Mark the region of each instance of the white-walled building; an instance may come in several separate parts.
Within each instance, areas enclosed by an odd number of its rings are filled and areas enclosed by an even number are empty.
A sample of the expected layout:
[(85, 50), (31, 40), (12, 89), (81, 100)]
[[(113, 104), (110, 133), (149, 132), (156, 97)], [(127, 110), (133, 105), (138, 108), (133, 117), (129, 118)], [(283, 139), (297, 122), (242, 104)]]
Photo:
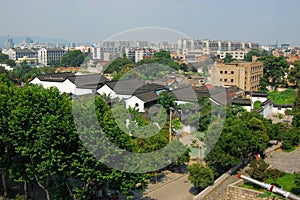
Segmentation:
[(30, 84), (42, 85), (41, 86), (47, 89), (51, 87), (56, 87), (60, 92), (61, 93), (74, 93), (76, 86), (70, 78), (70, 77), (74, 77), (74, 74), (72, 73), (65, 73), (61, 74), (51, 74), (39, 75), (32, 80), (31, 79)]
[(36, 51), (29, 49), (15, 49), (9, 48), (11, 49), (4, 49), (3, 48), (2, 53), (7, 55), (10, 57), (8, 58), (16, 61), (21, 58), (27, 57), (28, 58), (37, 58), (38, 53)]
[(43, 65), (48, 65), (53, 61), (60, 61), (61, 57), (67, 53), (65, 50), (61, 49), (51, 49), (43, 48), (38, 51), (38, 62)]
[(248, 52), (248, 50), (237, 50), (235, 51), (217, 51), (217, 55), (220, 59), (224, 59), (226, 56), (226, 54), (228, 54), (232, 55), (232, 59), (243, 60), (244, 60), (245, 56)]
[(45, 88), (56, 87), (60, 92), (61, 93), (68, 93), (76, 95), (83, 95), (95, 93), (97, 89), (102, 87), (102, 86), (109, 80), (100, 74), (92, 74), (80, 75), (76, 75), (72, 73), (64, 73), (58, 74), (60, 73), (54, 74), (48, 74), (40, 75), (34, 78), (30, 83), (40, 85)]

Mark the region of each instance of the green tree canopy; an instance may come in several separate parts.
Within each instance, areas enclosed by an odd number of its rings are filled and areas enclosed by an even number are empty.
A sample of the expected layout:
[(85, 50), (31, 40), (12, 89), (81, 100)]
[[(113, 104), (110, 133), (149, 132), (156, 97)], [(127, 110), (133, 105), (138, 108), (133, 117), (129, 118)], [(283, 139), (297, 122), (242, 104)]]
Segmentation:
[(252, 57), (255, 56), (259, 57), (260, 55), (261, 57), (261, 52), (257, 49), (251, 49), (245, 56), (244, 60), (250, 62), (252, 61)]
[(188, 179), (195, 187), (199, 187), (201, 191), (210, 185), (212, 185), (214, 181), (214, 176), (212, 170), (207, 166), (205, 166), (199, 163), (194, 163), (188, 167), (189, 173)]
[(299, 89), (298, 89), (296, 98), (293, 105), (293, 115), (294, 113), (293, 120), (293, 126), (297, 128), (299, 128), (300, 126), (300, 93)]
[(300, 84), (299, 83), (300, 77), (300, 61), (296, 61), (294, 64), (294, 67), (290, 69), (292, 70), (289, 71), (288, 77), (288, 81), (296, 85)]
[(268, 56), (261, 59), (263, 61), (264, 65), (264, 76), (263, 76), (267, 82), (269, 84), (273, 86), (278, 86), (285, 83), (284, 77), (286, 73), (288, 73), (289, 64), (284, 57), (283, 57)]
[(83, 62), (86, 56), (86, 54), (85, 54), (79, 50), (73, 50), (75, 51), (70, 51), (65, 54), (65, 55), (61, 57), (60, 64), (65, 67), (70, 67), (68, 66), (75, 67), (79, 67)]
[(226, 64), (230, 63), (234, 60), (232, 55), (230, 53), (226, 53), (226, 55), (224, 59), (223, 59), (225, 64)]
[(123, 67), (128, 64), (133, 64), (133, 62), (125, 57), (122, 58), (120, 57), (116, 59), (111, 62), (105, 70), (104, 73), (112, 73), (116, 72), (116, 73), (120, 72)]
[(228, 110), (227, 115), (222, 132), (217, 142), (210, 153), (207, 155), (206, 160), (209, 165), (215, 172), (216, 176), (220, 175), (238, 163), (243, 157), (244, 159), (250, 154), (254, 154), (266, 149), (269, 142), (269, 138), (268, 134), (271, 128), (269, 121), (264, 119), (260, 114), (254, 112), (250, 113), (245, 111), (242, 111), (235, 115), (232, 110)]

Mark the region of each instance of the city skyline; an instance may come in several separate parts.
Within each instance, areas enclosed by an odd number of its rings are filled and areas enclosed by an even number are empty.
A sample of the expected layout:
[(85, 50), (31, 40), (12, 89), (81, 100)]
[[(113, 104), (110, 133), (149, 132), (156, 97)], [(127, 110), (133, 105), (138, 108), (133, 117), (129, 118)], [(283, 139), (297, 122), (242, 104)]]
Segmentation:
[(119, 0), (105, 1), (90, 0), (60, 1), (55, 0), (50, 2), (33, 0), (25, 1), (18, 0), (8, 1), (6, 0), (1, 3), (0, 14), (0, 24), (1, 26), (0, 35), (23, 36), (36, 36), (54, 38), (67, 40), (71, 42), (97, 42), (124, 31), (145, 27), (161, 27), (165, 29), (170, 29), (178, 31), (191, 37), (197, 39), (233, 40), (244, 41), (254, 41), (264, 45), (268, 44), (283, 43), (288, 43), (295, 46), (300, 46), (300, 29), (297, 25), (300, 20), (300, 16), (297, 13), (297, 9), (300, 5), (300, 2), (296, 0), (291, 0), (287, 2), (266, 0), (262, 1), (255, 0), (250, 2), (244, 2), (233, 0), (224, 2), (220, 0), (208, 1), (201, 0), (199, 1), (190, 0), (184, 1), (172, 0), (153, 1), (142, 2), (135, 0), (123, 1)]

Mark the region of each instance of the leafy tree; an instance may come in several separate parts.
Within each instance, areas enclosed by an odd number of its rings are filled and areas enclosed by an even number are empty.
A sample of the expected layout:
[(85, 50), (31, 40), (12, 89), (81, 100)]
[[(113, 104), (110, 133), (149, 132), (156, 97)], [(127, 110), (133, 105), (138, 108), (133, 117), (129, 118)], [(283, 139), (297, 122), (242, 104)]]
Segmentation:
[[(120, 78), (124, 79), (125, 78), (130, 78), (128, 79), (134, 78), (134, 74), (130, 73), (126, 74), (128, 72), (132, 69), (133, 69), (133, 64), (126, 64), (120, 71), (115, 73), (113, 77), (113, 80), (119, 80)], [(126, 76), (123, 75), (128, 75)]]
[(83, 62), (85, 57), (87, 56), (79, 50), (73, 50), (75, 51), (70, 51), (65, 54), (65, 55), (61, 57), (60, 63), (61, 65), (66, 67), (67, 66), (79, 67)]
[(159, 51), (154, 53), (154, 58), (158, 59), (161, 58), (171, 59), (170, 52), (163, 50)]
[(300, 173), (296, 174), (295, 179), (295, 184), (298, 185), (298, 189), (300, 189), (300, 174), (298, 174)]
[(300, 93), (299, 89), (298, 89), (296, 98), (293, 105), (293, 112), (294, 116), (293, 117), (293, 121), (292, 123), (294, 127), (299, 128), (300, 126)]
[(125, 57), (123, 58), (118, 58), (112, 61), (105, 70), (104, 73), (110, 73), (117, 72), (121, 71), (121, 70), (125, 65), (129, 64), (133, 64), (133, 62)]
[(276, 123), (272, 125), (271, 131), (268, 132), (268, 134), (270, 138), (270, 140), (277, 140), (282, 141), (282, 140), (284, 136), (288, 130), (287, 124), (285, 123)]
[(7, 54), (2, 54), (4, 53), (0, 52), (0, 63), (10, 58), (9, 57)]
[(254, 56), (258, 56), (257, 57), (261, 55), (261, 52), (257, 49), (251, 49), (245, 56), (244, 60), (250, 62), (252, 61), (252, 57)]
[(223, 59), (225, 64), (231, 63), (233, 61), (233, 57), (230, 53), (226, 53), (226, 55), (224, 59)]
[(261, 108), (262, 103), (260, 101), (256, 101), (255, 103), (254, 101), (254, 109), (258, 109)]
[(55, 73), (56, 70), (55, 67), (51, 66), (45, 66), (40, 68), (39, 68), (41, 72), (41, 73), (48, 74)]
[(185, 72), (189, 71), (188, 70), (188, 65), (186, 63), (182, 63), (181, 65), (180, 63), (179, 69)]
[(297, 85), (299, 84), (300, 76), (300, 61), (297, 61), (294, 63), (294, 67), (289, 71), (288, 78), (289, 82), (293, 83), (293, 84)]
[(3, 62), (3, 63), (8, 65), (12, 67), (15, 67), (16, 65), (15, 61), (13, 60), (9, 59), (4, 61)]
[(76, 146), (77, 138), (71, 138), (75, 132), (70, 132), (70, 126), (72, 123), (71, 107), (68, 95), (60, 95), (58, 89), (54, 88), (47, 90), (35, 85), (30, 85), (19, 90), (17, 94), (18, 98), (11, 113), (11, 119), (9, 123), (9, 131), (14, 133), (13, 136), (13, 141), (15, 150), (19, 155), (19, 160), (22, 161), (12, 168), (13, 177), (17, 180), (25, 182), (32, 180), (36, 181), (37, 183), (45, 192), (47, 199), (51, 199), (50, 190), (51, 190), (50, 183), (54, 180), (54, 176), (64, 177), (64, 173), (68, 165), (65, 161)]
[(154, 54), (153, 60), (158, 63), (161, 64), (166, 65), (174, 69), (174, 70), (178, 70), (179, 69), (179, 65), (177, 61), (176, 63), (171, 57), (170, 52), (163, 50), (156, 52)]
[(199, 188), (201, 191), (210, 185), (212, 185), (214, 181), (214, 176), (212, 170), (207, 166), (205, 166), (199, 163), (194, 163), (188, 167), (189, 173), (188, 179), (194, 186)]
[(267, 80), (269, 84), (276, 87), (284, 83), (284, 79), (285, 73), (287, 73), (288, 72), (289, 64), (284, 57), (283, 57), (268, 56), (261, 59), (263, 61), (264, 65), (264, 75), (263, 77)]
[(170, 93), (166, 91), (164, 91), (159, 94), (159, 98), (158, 103), (164, 107), (168, 112), (170, 108), (174, 108), (175, 106), (175, 97)]
[(13, 165), (14, 159), (16, 157), (16, 153), (14, 150), (13, 145), (8, 127), (11, 109), (10, 105), (13, 101), (14, 97), (14, 93), (17, 89), (8, 79), (6, 75), (1, 73), (0, 78), (0, 114), (0, 168), (2, 177), (3, 197), (7, 198), (8, 193), (7, 178), (9, 174), (10, 167)]
[(222, 132), (217, 142), (210, 153), (206, 156), (206, 160), (209, 166), (215, 171), (215, 175), (218, 176), (228, 170), (239, 162), (243, 158), (247, 158), (248, 155), (256, 153), (266, 148), (268, 144), (269, 140), (268, 133), (270, 128), (268, 124), (270, 122), (264, 120), (262, 116), (257, 113), (241, 112), (237, 115), (233, 115), (232, 111), (228, 110), (227, 115)]
[(300, 142), (300, 131), (296, 128), (293, 128), (289, 129), (283, 136), (282, 134), (282, 139), (283, 145), (282, 143), (282, 148), (288, 150), (292, 149), (297, 146)]
[(23, 82), (24, 83), (26, 83), (33, 78), (42, 73), (40, 69), (38, 68), (31, 67), (27, 65), (23, 65), (21, 66), (16, 68), (10, 73), (10, 77), (15, 83), (19, 85)]
[(0, 63), (7, 64), (12, 67), (16, 66), (16, 64), (14, 60), (9, 59), (9, 56), (5, 54), (4, 55), (1, 51), (0, 53)]
[(263, 50), (261, 54), (261, 56), (265, 57), (270, 55), (270, 54), (267, 50)]
[(256, 179), (256, 180), (265, 182), (266, 181), (269, 179), (272, 179), (273, 181), (280, 177), (284, 175), (284, 173), (276, 169), (273, 169), (269, 167), (269, 164), (265, 163), (265, 161), (261, 159), (259, 160), (254, 160), (250, 162), (250, 170), (249, 168), (246, 172), (252, 177), (250, 178)]

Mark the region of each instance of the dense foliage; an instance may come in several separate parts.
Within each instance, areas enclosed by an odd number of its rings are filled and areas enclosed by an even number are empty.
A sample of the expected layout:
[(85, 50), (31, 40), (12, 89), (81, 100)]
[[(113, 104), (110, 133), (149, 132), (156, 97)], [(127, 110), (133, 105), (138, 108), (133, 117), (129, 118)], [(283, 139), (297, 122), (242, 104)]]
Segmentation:
[(294, 113), (293, 122), (293, 126), (297, 128), (299, 128), (300, 126), (300, 93), (299, 88), (297, 92), (296, 98), (293, 105), (293, 115)]
[(68, 51), (65, 55), (61, 57), (60, 64), (61, 66), (66, 67), (78, 67), (82, 64), (84, 60), (87, 55), (79, 50), (76, 50), (72, 51)]
[(9, 59), (9, 56), (5, 54), (4, 55), (1, 51), (0, 54), (0, 63), (9, 65), (10, 66), (12, 67), (17, 65), (16, 64), (14, 60)]
[[(7, 185), (8, 178), (24, 184), (24, 189), (27, 183), (36, 183), (44, 192), (47, 199), (67, 199), (71, 197), (75, 199), (92, 199), (97, 190), (110, 188), (119, 190), (124, 194), (130, 197), (132, 189), (145, 189), (150, 176), (146, 173), (131, 173), (107, 167), (102, 161), (108, 161), (117, 162), (117, 158), (113, 159), (114, 154), (107, 148), (105, 157), (102, 157), (101, 162), (90, 153), (96, 153), (82, 144), (84, 140), (80, 135), (78, 127), (74, 125), (72, 107), (79, 112), (87, 112), (85, 108), (91, 106), (96, 108), (97, 119), (105, 136), (121, 149), (125, 149), (131, 152), (143, 153), (152, 152), (162, 148), (169, 143), (169, 123), (163, 123), (160, 131), (154, 126), (149, 126), (149, 131), (159, 131), (154, 136), (147, 138), (135, 138), (140, 134), (144, 134), (148, 131), (140, 127), (151, 124), (149, 120), (134, 110), (129, 111), (132, 118), (129, 122), (130, 128), (126, 129), (125, 121), (129, 118), (123, 114), (127, 112), (120, 106), (112, 109), (102, 97), (98, 96), (93, 99), (80, 98), (81, 104), (72, 105), (68, 94), (60, 94), (57, 88), (46, 89), (35, 85), (27, 85), (23, 87), (16, 87), (4, 74), (0, 76), (0, 107), (0, 170), (3, 175), (2, 184), (5, 197), (10, 195)], [(156, 160), (149, 160), (150, 158), (144, 157), (142, 162), (150, 162), (157, 164), (164, 160), (169, 163), (180, 164), (189, 161), (188, 150), (178, 141), (173, 140), (173, 147), (166, 152), (175, 154), (171, 157), (179, 159), (168, 161), (164, 154), (158, 154)], [(97, 124), (91, 124), (90, 139), (100, 145), (104, 142), (99, 139)], [(117, 124), (113, 111), (118, 113), (123, 124)], [(133, 166), (140, 170), (139, 160), (132, 159)], [(180, 148), (185, 148), (187, 153), (179, 155), (177, 151)], [(26, 188), (24, 194), (29, 194)], [(88, 113), (83, 117), (90, 117)]]
[(295, 84), (297, 86), (299, 84), (300, 76), (300, 61), (299, 60), (295, 61), (295, 62), (293, 66), (290, 70), (288, 76), (288, 78), (289, 82)]
[(268, 133), (271, 132), (271, 121), (264, 119), (260, 114), (256, 113), (251, 113), (241, 110), (237, 114), (235, 110), (227, 110), (227, 114), (226, 118), (222, 132), (218, 141), (210, 153), (207, 155), (206, 160), (211, 169), (213, 169), (216, 177), (217, 177), (241, 161), (247, 158), (250, 154), (254, 154), (266, 149), (270, 138), (269, 137)]
[[(265, 86), (269, 85), (277, 87), (280, 85), (285, 85), (287, 81), (285, 78), (284, 79), (286, 73), (288, 73), (289, 69), (289, 64), (284, 57), (267, 56), (260, 59), (264, 62), (264, 75), (262, 80), (261, 81), (261, 85), (265, 87)], [(264, 89), (263, 87), (260, 89)]]
[(214, 176), (212, 170), (207, 166), (205, 166), (199, 163), (194, 163), (188, 167), (189, 173), (188, 179), (194, 186), (199, 188), (201, 191), (210, 185), (212, 185), (214, 181)]

